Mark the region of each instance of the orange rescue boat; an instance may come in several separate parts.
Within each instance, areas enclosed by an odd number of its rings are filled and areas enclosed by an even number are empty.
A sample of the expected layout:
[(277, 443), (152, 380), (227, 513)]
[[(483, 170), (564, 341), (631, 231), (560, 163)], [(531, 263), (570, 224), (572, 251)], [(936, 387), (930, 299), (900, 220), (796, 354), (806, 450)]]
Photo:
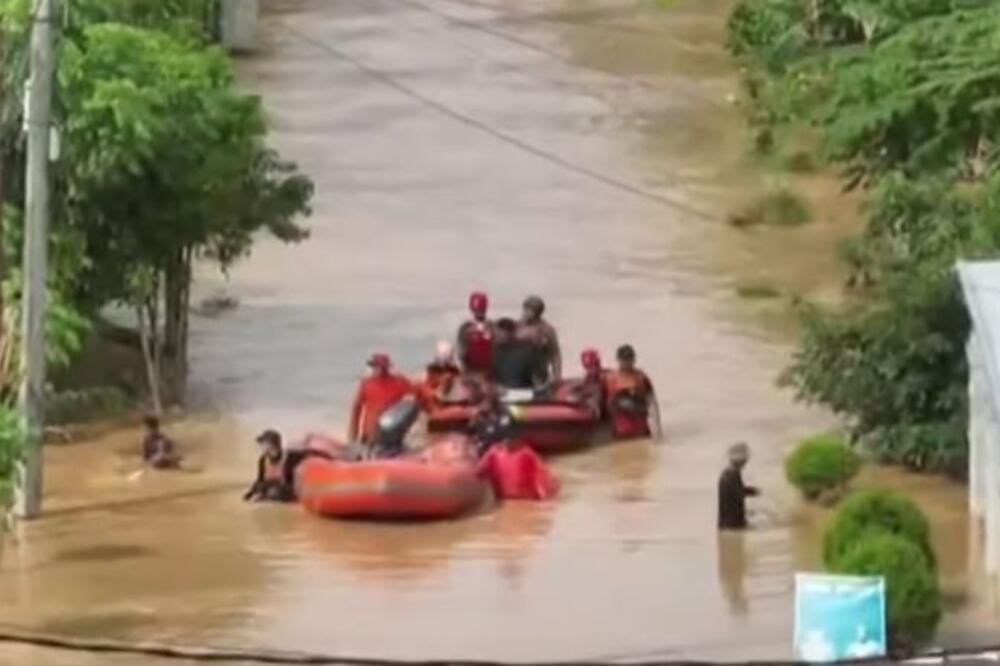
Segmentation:
[(488, 485), (477, 475), (475, 460), (465, 437), (450, 437), (432, 445), (420, 453), (405, 457), (356, 461), (343, 461), (312, 458), (303, 462), (297, 470), (296, 484), (299, 501), (310, 511), (322, 516), (338, 518), (402, 520), (427, 520), (452, 518), (476, 508), (484, 499)]

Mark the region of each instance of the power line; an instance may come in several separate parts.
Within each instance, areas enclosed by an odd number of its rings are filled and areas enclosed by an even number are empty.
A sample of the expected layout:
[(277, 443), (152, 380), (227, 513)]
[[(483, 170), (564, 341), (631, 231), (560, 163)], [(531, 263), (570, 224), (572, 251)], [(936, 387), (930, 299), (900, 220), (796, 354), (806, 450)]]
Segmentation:
[(718, 216), (662, 194), (649, 191), (627, 182), (616, 179), (582, 165), (576, 164), (565, 158), (533, 145), (470, 115), (465, 114), (423, 94), (382, 70), (370, 66), (359, 59), (284, 23), (284, 29), (302, 40), (331, 55), (350, 64), (372, 78), (429, 108), (460, 123), (489, 135), (500, 141), (552, 164), (617, 190), (667, 207), (707, 222), (720, 222)]
[[(80, 653), (121, 654), (191, 662), (248, 662), (264, 664), (364, 666), (620, 666), (622, 661), (599, 659), (586, 660), (509, 662), (468, 659), (405, 660), (365, 658), (298, 652), (275, 651), (249, 648), (241, 649), (179, 646), (145, 642), (130, 643), (100, 639), (87, 639), (29, 632), (8, 626), (0, 630), (0, 643), (15, 644)], [(1000, 656), (1000, 646), (984, 646), (924, 653), (902, 663), (925, 664), (947, 664), (952, 659), (994, 661)], [(671, 666), (683, 664), (690, 666), (709, 666), (714, 662), (676, 659), (639, 658), (626, 661), (634, 666)], [(796, 662), (784, 660), (731, 662), (732, 666), (795, 666)], [(879, 658), (856, 662), (871, 665), (902, 662)]]
[[(418, 0), (395, 0), (396, 2), (410, 6), (420, 11), (434, 15), (456, 25), (488, 34), (494, 37), (536, 52), (563, 63), (576, 67), (578, 63), (556, 50), (537, 43), (485, 25), (481, 23), (460, 18), (433, 8)], [(660, 87), (648, 81), (620, 75), (612, 72), (600, 72), (606, 76), (646, 90), (660, 90)], [(720, 102), (707, 96), (687, 91), (679, 91), (675, 90), (671, 92), (692, 101), (720, 106)], [(472, 2), (473, 6), (486, 7), (486, 5)], [(462, 0), (445, 0), (465, 4)], [(588, 25), (583, 23), (573, 23), (573, 25)]]

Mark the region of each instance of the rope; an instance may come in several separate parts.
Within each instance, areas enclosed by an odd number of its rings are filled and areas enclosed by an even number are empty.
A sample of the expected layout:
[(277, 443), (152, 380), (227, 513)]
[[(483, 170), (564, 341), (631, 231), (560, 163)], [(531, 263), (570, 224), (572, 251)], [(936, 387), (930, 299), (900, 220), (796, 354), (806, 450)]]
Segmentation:
[[(299, 652), (178, 646), (145, 642), (130, 643), (103, 639), (86, 639), (23, 631), (12, 628), (0, 629), (0, 644), (16, 644), (72, 652), (127, 655), (201, 662), (247, 662), (263, 664), (365, 666), (619, 666), (622, 662), (600, 661), (502, 662), (498, 661), (461, 659), (449, 660), (402, 660), (350, 657)], [(920, 664), (946, 664), (953, 660), (1000, 660), (1000, 645), (986, 648), (973, 648), (935, 651), (907, 659), (880, 658), (850, 662), (854, 664), (876, 664), (897, 663)], [(712, 666), (720, 662), (678, 660), (628, 660), (629, 666), (671, 666), (683, 664), (690, 666)], [(797, 662), (769, 660), (763, 661), (725, 662), (730, 666), (794, 666)]]

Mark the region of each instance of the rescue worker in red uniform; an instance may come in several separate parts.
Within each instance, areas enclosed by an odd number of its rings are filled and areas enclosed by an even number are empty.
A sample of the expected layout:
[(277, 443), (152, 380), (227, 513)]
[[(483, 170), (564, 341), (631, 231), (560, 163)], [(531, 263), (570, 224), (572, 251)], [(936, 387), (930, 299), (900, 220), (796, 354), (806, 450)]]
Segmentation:
[[(616, 353), (619, 368), (608, 373), (605, 380), (608, 412), (611, 418), (612, 430), (616, 439), (631, 439), (650, 437), (653, 433), (657, 439), (663, 436), (658, 403), (652, 382), (644, 372), (636, 367), (636, 352), (630, 344), (620, 346)], [(655, 426), (655, 433), (651, 432), (650, 424), (651, 416)]]
[(469, 308), (473, 318), (465, 322), (460, 326), (457, 336), (457, 347), (460, 364), (466, 372), (488, 375), (492, 371), (493, 359), (494, 329), (493, 322), (487, 318), (489, 301), (487, 295), (481, 292), (473, 292), (469, 298)]
[(455, 361), (454, 349), (450, 343), (442, 340), (438, 342), (435, 353), (435, 358), (425, 369), (424, 376), (420, 384), (421, 394), (421, 401), (425, 408), (445, 400), (450, 396), (458, 384), (458, 380), (461, 375), (461, 369)]
[(535, 345), (539, 353), (540, 363), (539, 374), (543, 381), (559, 382), (562, 378), (562, 363), (561, 352), (557, 333), (554, 327), (542, 317), (546, 308), (544, 302), (539, 296), (529, 296), (523, 303), (522, 319), (519, 323), (517, 334), (518, 339), (528, 341)]
[(282, 502), (294, 500), (294, 492), (288, 476), (288, 465), (280, 434), (273, 430), (266, 430), (256, 440), (264, 449), (259, 459), (256, 479), (243, 497), (244, 501), (273, 501)]
[(361, 381), (352, 407), (348, 435), (349, 441), (370, 444), (376, 433), (378, 420), (384, 411), (406, 396), (414, 393), (414, 388), (410, 381), (404, 377), (393, 373), (391, 360), (387, 354), (377, 353), (368, 360), (370, 375)]
[(477, 470), (479, 475), (491, 484), (496, 498), (500, 500), (548, 500), (558, 495), (560, 484), (541, 457), (522, 440), (514, 439), (504, 441), (491, 447), (480, 461)]
[(602, 418), (605, 412), (606, 396), (606, 373), (602, 365), (601, 359), (598, 350), (587, 348), (581, 354), (581, 362), (584, 372), (583, 378), (575, 381), (569, 389), (570, 396), (575, 400), (590, 407), (598, 418)]

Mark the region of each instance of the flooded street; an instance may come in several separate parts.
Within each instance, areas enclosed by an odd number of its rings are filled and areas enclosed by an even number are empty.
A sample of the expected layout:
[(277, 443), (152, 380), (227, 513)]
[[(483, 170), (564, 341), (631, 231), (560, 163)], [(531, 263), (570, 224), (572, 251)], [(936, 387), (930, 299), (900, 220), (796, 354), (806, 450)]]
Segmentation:
[[(23, 527), (0, 559), (0, 623), (57, 634), (411, 659), (459, 657), (503, 660), (681, 658), (787, 658), (791, 655), (792, 573), (814, 566), (821, 518), (798, 507), (782, 476), (783, 452), (794, 440), (832, 423), (828, 417), (796, 405), (774, 384), (789, 349), (737, 305), (728, 268), (749, 266), (812, 294), (834, 270), (830, 238), (842, 232), (823, 216), (816, 231), (746, 241), (723, 220), (760, 181), (746, 169), (742, 123), (726, 99), (737, 87), (721, 45), (728, 0), (686, 0), (667, 10), (626, 0), (489, 0), (269, 0), (261, 54), (241, 62), (242, 79), (268, 107), (275, 145), (317, 183), (309, 241), (294, 247), (263, 240), (226, 281), (206, 269), (199, 282), (200, 297), (223, 292), (240, 300), (238, 310), (193, 320), (191, 418), (173, 429), (199, 472), (127, 479), (137, 464), (137, 434), (117, 430), (48, 451), (48, 518)], [(291, 435), (322, 428), (341, 435), (364, 358), (376, 349), (391, 352), (399, 366), (417, 373), (441, 336), (450, 337), (462, 318), (467, 293), (487, 289), (497, 312), (516, 312), (527, 293), (543, 294), (574, 373), (580, 349), (596, 345), (610, 362), (616, 345), (630, 341), (657, 386), (665, 419), (666, 443), (615, 445), (555, 460), (565, 495), (550, 505), (513, 504), (454, 522), (420, 526), (324, 522), (293, 507), (246, 505), (238, 499), (253, 470), (255, 430), (273, 426)], [(882, 480), (919, 492), (934, 521), (946, 585), (962, 607), (969, 583), (964, 489), (946, 482), (878, 472)], [(755, 532), (720, 538), (715, 531), (715, 485), (727, 445), (740, 438), (754, 447), (748, 477), (764, 490)], [(112, 659), (0, 646), (0, 664), (156, 663), (147, 659)], [(962, 618), (945, 624), (944, 637), (962, 635)]]

